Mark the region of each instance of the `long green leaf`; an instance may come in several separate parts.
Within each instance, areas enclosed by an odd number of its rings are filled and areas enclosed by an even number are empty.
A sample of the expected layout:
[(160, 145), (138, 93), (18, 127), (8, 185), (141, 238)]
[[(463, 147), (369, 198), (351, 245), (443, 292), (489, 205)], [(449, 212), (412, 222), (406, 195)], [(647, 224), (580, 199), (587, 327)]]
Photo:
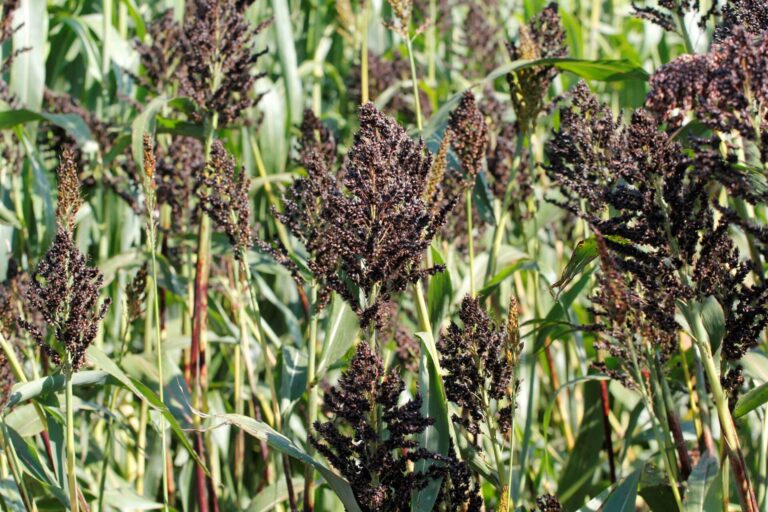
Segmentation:
[(345, 479), (323, 464), (312, 457), (290, 440), (264, 423), (245, 416), (234, 414), (226, 414), (217, 416), (232, 425), (236, 426), (255, 438), (266, 441), (269, 446), (278, 451), (313, 467), (320, 473), (342, 502), (349, 512), (362, 512), (355, 499), (351, 486)]
[(285, 83), (286, 95), (288, 99), (288, 106), (290, 125), (296, 125), (301, 121), (303, 109), (303, 103), (301, 82), (298, 71), (297, 59), (290, 14), (288, 0), (272, 0), (273, 16), (273, 24), (276, 35), (278, 55), (282, 71), (281, 75)]
[(203, 462), (199, 457), (190, 443), (178, 422), (171, 412), (155, 393), (144, 384), (130, 377), (126, 374), (103, 352), (95, 346), (91, 346), (87, 351), (88, 359), (96, 365), (107, 372), (124, 386), (131, 391), (139, 398), (143, 400), (160, 412), (167, 421), (177, 438), (187, 450), (196, 462), (208, 473), (208, 470)]
[[(442, 272), (438, 273), (431, 277), (428, 288), (427, 299), (430, 321), (433, 328), (433, 336), (436, 336), (440, 329), (444, 316), (453, 296), (453, 290), (449, 271), (445, 270)], [(444, 259), (438, 250), (433, 247), (430, 247), (434, 265), (441, 265), (445, 264)]]
[(738, 399), (733, 413), (735, 418), (739, 418), (745, 416), (750, 412), (768, 402), (768, 381), (744, 394)]
[(352, 346), (359, 332), (359, 322), (357, 316), (346, 303), (338, 295), (334, 294), (330, 311), (322, 353), (316, 372), (316, 380), (320, 380), (325, 374), (329, 367), (343, 356)]
[(13, 34), (13, 51), (23, 51), (12, 62), (10, 73), (10, 85), (11, 91), (25, 107), (33, 111), (41, 110), (44, 88), (46, 81), (45, 55), (47, 43), (48, 25), (47, 0), (21, 0), (18, 7), (13, 13), (13, 25), (19, 28)]
[[(444, 387), (437, 348), (431, 333), (420, 332), (415, 335), (419, 338), (421, 349), (421, 355), (419, 371), (419, 378), (420, 392), (423, 398), (422, 414), (433, 419), (435, 424), (426, 428), (419, 438), (420, 447), (424, 448), (436, 453), (447, 455), (451, 442), (451, 426), (448, 408), (448, 402)], [(422, 489), (414, 493), (411, 510), (415, 512), (427, 512), (432, 510), (441, 486), (441, 480), (433, 480)], [(416, 471), (426, 471), (430, 463), (425, 461), (421, 461), (416, 464)]]
[(683, 501), (684, 512), (705, 512), (706, 493), (718, 474), (719, 470), (718, 459), (708, 452), (705, 452), (691, 473), (687, 483), (688, 488)]
[(62, 114), (53, 114), (45, 112), (37, 112), (27, 109), (19, 109), (0, 112), (0, 130), (11, 128), (31, 122), (38, 121), (48, 121), (55, 125), (60, 127), (74, 138), (79, 147), (87, 151), (96, 145), (90, 130), (81, 117), (74, 113)]

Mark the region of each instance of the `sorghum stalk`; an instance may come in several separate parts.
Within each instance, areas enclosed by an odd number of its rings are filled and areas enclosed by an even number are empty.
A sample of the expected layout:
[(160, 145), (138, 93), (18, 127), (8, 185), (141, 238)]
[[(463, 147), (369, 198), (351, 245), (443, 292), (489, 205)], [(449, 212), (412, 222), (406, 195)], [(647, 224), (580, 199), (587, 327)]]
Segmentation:
[(743, 510), (750, 512), (757, 512), (759, 509), (753, 488), (747, 472), (746, 464), (744, 459), (734, 421), (729, 408), (727, 398), (721, 384), (718, 370), (699, 314), (689, 305), (684, 306), (688, 313), (687, 317), (695, 319), (692, 326), (693, 336), (699, 351), (718, 414), (723, 435), (725, 448), (736, 480), (740, 500)]
[[(709, 338), (703, 325), (699, 309), (695, 303), (679, 304), (684, 316), (688, 319), (691, 326), (693, 339), (697, 347), (703, 368), (706, 374), (719, 418), (729, 460), (736, 479), (742, 508), (749, 512), (757, 512), (758, 506), (753, 487), (749, 478), (734, 421), (729, 408), (727, 398), (721, 384), (719, 372), (713, 356), (709, 342)], [(679, 257), (679, 246), (676, 239), (672, 235), (669, 217), (669, 206), (664, 199), (661, 193), (661, 183), (657, 180), (656, 186), (657, 194), (657, 201), (663, 214), (664, 227), (674, 255)], [(679, 272), (680, 278), (683, 283), (690, 285), (690, 278), (683, 267)]]
[[(318, 285), (314, 282), (311, 287), (311, 305), (312, 309), (310, 323), (310, 327), (307, 380), (309, 387), (308, 394), (307, 417), (307, 425), (312, 427), (317, 419), (318, 403), (318, 390), (315, 381), (317, 349), (317, 341), (319, 314), (317, 305), (318, 289)], [(310, 465), (305, 466), (304, 511), (311, 512), (314, 510), (314, 468)], [(312, 443), (307, 443), (307, 451), (310, 456), (313, 456), (315, 449)]]
[(368, 66), (368, 2), (364, 2), (363, 6), (361, 34), (361, 103), (366, 104), (369, 100)]
[[(7, 431), (7, 426), (5, 422), (0, 422), (3, 435), (2, 443), (15, 484), (16, 483), (23, 502), (28, 511), (37, 512), (36, 502), (30, 499), (23, 478), (23, 476), (19, 468), (18, 461), (16, 454)], [(0, 334), (0, 339), (3, 337)]]
[[(205, 412), (203, 404), (207, 378), (206, 357), (207, 304), (208, 284), (210, 269), (211, 221), (207, 214), (201, 213), (197, 241), (197, 256), (194, 282), (193, 317), (190, 366), (191, 366), (193, 402), (195, 408)], [(208, 506), (206, 487), (207, 479), (204, 470), (196, 464), (196, 482), (198, 497), (198, 504), (200, 512), (207, 512)], [(210, 118), (206, 118), (206, 134), (204, 150), (204, 160), (208, 162), (211, 152), (211, 148), (218, 121), (218, 113), (214, 112)], [(197, 431), (195, 442), (195, 448), (200, 458), (204, 460), (204, 446), (202, 433)], [(213, 84), (218, 83), (218, 73), (213, 73)], [(199, 418), (196, 414), (195, 421), (199, 424)]]
[(73, 396), (72, 378), (74, 371), (71, 353), (67, 350), (66, 363), (64, 368), (65, 384), (66, 431), (66, 461), (70, 507), (71, 512), (78, 512), (79, 506), (77, 495), (76, 466), (75, 462), (74, 429)]
[(469, 270), (470, 294), (474, 299), (476, 293), (475, 274), (473, 239), (473, 222), (472, 215), (473, 211), (472, 206), (472, 187), (468, 187), (466, 194), (466, 205), (467, 227), (468, 245), (467, 245), (469, 260)]
[[(5, 422), (2, 422), (3, 442), (3, 446), (13, 478), (19, 490), (27, 510), (37, 510), (36, 505), (29, 499), (23, 479), (18, 467), (16, 455), (7, 433)], [(0, 335), (0, 345), (15, 377), (18, 382), (27, 382), (27, 380), (20, 363), (16, 355), (16, 351), (9, 345), (1, 332)], [(38, 416), (44, 425), (44, 414), (37, 402), (33, 402), (34, 407)]]
[[(240, 333), (239, 346), (234, 349), (234, 405), (236, 414), (243, 415), (244, 409), (242, 392), (243, 382), (242, 370), (243, 360), (247, 355), (247, 329), (246, 308), (243, 299), (245, 292), (242, 288), (239, 269), (239, 265), (235, 264), (233, 269), (234, 275), (234, 290), (238, 297), (236, 304), (236, 312)], [(234, 457), (235, 493), (237, 506), (240, 506), (243, 486), (245, 438), (243, 429), (238, 429), (235, 440)]]
[(676, 458), (674, 456), (675, 448), (671, 440), (671, 431), (668, 420), (666, 404), (664, 398), (661, 383), (662, 378), (659, 371), (653, 355), (649, 349), (646, 349), (646, 357), (650, 372), (651, 396), (659, 425), (663, 434), (664, 446), (663, 444), (664, 455), (669, 461), (669, 466), (668, 470), (675, 475), (670, 475), (670, 479), (676, 481), (680, 479), (680, 473)]
[(409, 35), (406, 36), (406, 46), (409, 59), (413, 90), (417, 128), (420, 133), (423, 129), (422, 113), (420, 103), (418, 84), (415, 62), (411, 39)]
[(681, 478), (682, 482), (687, 480), (692, 470), (692, 465), (689, 453), (681, 429), (679, 416), (675, 410), (671, 391), (667, 382), (663, 377), (662, 366), (657, 353), (655, 360), (660, 383), (667, 420), (679, 461)]
[[(156, 225), (153, 217), (156, 205), (155, 182), (155, 162), (150, 135), (144, 134), (144, 176), (147, 216), (146, 228), (147, 234), (147, 247), (151, 256), (152, 268), (151, 283), (152, 305), (154, 317), (153, 333), (155, 338), (156, 361), (158, 372), (158, 394), (160, 402), (164, 403), (164, 381), (161, 322), (159, 303), (159, 292), (157, 284), (158, 277), (156, 255)], [(161, 413), (160, 417), (160, 427), (162, 458), (163, 509), (167, 511), (169, 498), (168, 489), (169, 484), (167, 435), (165, 418)]]

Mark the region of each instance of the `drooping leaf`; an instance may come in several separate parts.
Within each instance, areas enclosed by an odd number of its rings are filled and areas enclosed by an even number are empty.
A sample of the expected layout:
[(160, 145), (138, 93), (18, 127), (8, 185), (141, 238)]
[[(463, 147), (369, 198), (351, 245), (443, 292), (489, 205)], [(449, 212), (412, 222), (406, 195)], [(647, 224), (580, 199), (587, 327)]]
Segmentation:
[[(439, 332), (444, 316), (453, 296), (453, 290), (449, 272), (446, 270), (436, 274), (430, 278), (427, 296), (429, 315), (434, 337)], [(444, 258), (436, 248), (430, 247), (434, 265), (445, 264)]]
[(239, 428), (255, 438), (263, 440), (272, 448), (299, 461), (312, 466), (319, 472), (334, 491), (347, 509), (352, 512), (362, 512), (356, 501), (351, 487), (345, 479), (323, 464), (312, 457), (290, 440), (264, 423), (245, 416), (234, 414), (226, 414), (218, 416), (226, 422)]
[(704, 512), (708, 509), (705, 506), (708, 489), (716, 478), (719, 471), (718, 459), (709, 452), (705, 452), (691, 473), (687, 482), (688, 489), (684, 496), (683, 503), (684, 512)]
[(640, 468), (631, 474), (621, 482), (605, 501), (601, 510), (615, 512), (634, 512), (636, 509), (637, 493), (638, 485), (644, 468)]
[(736, 419), (744, 416), (750, 412), (768, 402), (768, 382), (767, 382), (755, 388), (740, 396), (735, 406), (733, 414)]

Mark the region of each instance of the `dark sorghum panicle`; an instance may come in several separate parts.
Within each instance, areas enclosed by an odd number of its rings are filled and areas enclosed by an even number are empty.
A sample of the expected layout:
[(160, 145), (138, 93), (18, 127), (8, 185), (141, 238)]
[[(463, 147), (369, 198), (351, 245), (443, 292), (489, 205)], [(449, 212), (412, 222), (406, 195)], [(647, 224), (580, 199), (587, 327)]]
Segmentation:
[(21, 271), (15, 259), (9, 259), (5, 282), (0, 283), (0, 333), (8, 340), (20, 339), (23, 333), (18, 323), (19, 313), (36, 326), (42, 326), (42, 316), (30, 309), (25, 299), (31, 284), (31, 277), (25, 272)]
[(728, 0), (722, 8), (722, 19), (720, 23), (716, 28), (714, 36), (715, 40), (719, 41), (727, 38), (732, 35), (736, 27), (740, 27), (752, 34), (758, 34), (768, 31), (768, 4), (763, 0)]
[(472, 91), (467, 90), (462, 96), (459, 105), (451, 114), (449, 118), (448, 127), (451, 133), (451, 144), (460, 162), (470, 184), (474, 184), (475, 179), (482, 169), (488, 140), (488, 129), (483, 115), (477, 107)]
[(646, 107), (663, 121), (669, 122), (673, 128), (678, 126), (688, 112), (693, 112), (697, 119), (711, 129), (726, 132), (736, 130), (748, 140), (754, 140), (758, 135), (768, 132), (765, 116), (760, 114), (768, 104), (768, 61), (765, 57), (768, 52), (768, 31), (756, 36), (738, 26), (729, 37), (717, 43), (705, 54), (682, 56), (663, 66), (650, 79), (651, 90), (646, 99)]
[(498, 0), (471, 0), (466, 2), (468, 9), (463, 25), (462, 37), (466, 52), (462, 57), (465, 71), (470, 70), (476, 70), (476, 72), (485, 76), (502, 63), (502, 55), (501, 40), (499, 34), (503, 32), (499, 24), (500, 16)]
[(11, 390), (15, 382), (15, 378), (10, 361), (8, 359), (4, 350), (0, 354), (0, 406), (4, 406), (10, 397)]
[[(442, 206), (436, 211), (432, 208), (434, 197), (424, 198), (424, 192), (429, 189), (432, 159), (423, 141), (415, 141), (392, 119), (379, 112), (371, 102), (360, 108), (361, 127), (338, 175), (328, 167), (323, 157), (314, 151), (305, 163), (308, 176), (295, 181), (284, 196), (285, 212), (278, 217), (305, 246), (309, 255), (308, 266), (323, 286), (326, 299), (329, 290), (335, 291), (345, 298), (359, 314), (364, 325), (377, 318), (380, 306), (394, 294), (425, 275), (440, 271), (441, 266), (423, 270), (419, 266), (425, 250), (455, 203), (455, 198), (442, 198)], [(370, 299), (377, 290), (375, 300), (364, 304), (346, 283), (351, 282)]]
[(741, 366), (737, 366), (730, 369), (726, 374), (721, 377), (721, 385), (728, 395), (729, 407), (732, 412), (738, 400), (741, 389), (744, 384), (743, 368)]
[[(556, 3), (551, 3), (537, 16), (530, 21), (528, 25), (520, 27), (519, 38), (517, 42), (508, 43), (507, 47), (511, 60), (531, 59), (563, 57), (567, 55), (567, 48), (565, 44), (565, 33), (557, 13), (558, 7)], [(512, 103), (517, 117), (517, 124), (520, 132), (528, 131), (538, 115), (542, 111), (544, 98), (551, 83), (558, 72), (553, 66), (540, 66), (513, 71), (506, 76), (510, 89)]]
[[(446, 373), (444, 380), (447, 398), (461, 407), (462, 417), (454, 416), (454, 420), (473, 434), (480, 433), (480, 423), (486, 421), (487, 404), (483, 403), (483, 394), (498, 401), (505, 400), (513, 402), (518, 382), (511, 382), (519, 358), (521, 347), (516, 322), (516, 304), (511, 304), (509, 325), (499, 326), (492, 321), (482, 308), (478, 299), (467, 296), (462, 301), (459, 317), (463, 324), (461, 328), (453, 322), (439, 342), (440, 362)], [(498, 411), (512, 414), (512, 409)]]
[(299, 151), (298, 160), (302, 165), (306, 165), (304, 162), (308, 161), (311, 153), (317, 153), (323, 160), (325, 164), (329, 168), (333, 166), (336, 160), (336, 141), (334, 136), (331, 132), (313, 112), (311, 109), (305, 109), (302, 122), (300, 129), (301, 135), (298, 141), (298, 147)]
[(253, 68), (260, 57), (266, 54), (267, 50), (255, 51), (254, 45), (258, 35), (268, 22), (253, 26), (247, 21), (244, 11), (246, 6), (233, 0), (188, 0), (182, 43), (182, 58), (186, 67), (180, 75), (180, 93), (190, 97), (209, 115), (217, 112), (221, 125), (227, 125), (241, 117), (246, 110), (257, 103), (261, 97), (253, 94), (254, 84), (264, 73), (253, 73)]
[(111, 301), (108, 297), (99, 306), (99, 292), (104, 278), (99, 270), (88, 265), (86, 256), (81, 253), (75, 245), (70, 232), (60, 226), (51, 248), (39, 263), (34, 275), (27, 298), (32, 308), (41, 314), (54, 341), (53, 345), (47, 343), (45, 331), (27, 321), (21, 321), (22, 325), (54, 363), (60, 364), (65, 353), (70, 353), (73, 371), (79, 370), (83, 365), (86, 351), (96, 337), (100, 323), (106, 314)]
[[(446, 476), (458, 461), (452, 457), (442, 457), (418, 446), (415, 437), (423, 432), (433, 422), (420, 414), (421, 400), (418, 396), (398, 406), (405, 385), (395, 369), (386, 374), (380, 358), (374, 354), (366, 343), (360, 343), (348, 368), (342, 375), (337, 385), (326, 391), (323, 400), (331, 421), (314, 423), (315, 434), (310, 435), (310, 441), (349, 482), (359, 505), (365, 511), (410, 511), (411, 492), (424, 488), (431, 480)], [(458, 474), (457, 466), (450, 475), (461, 481), (461, 485), (451, 482), (458, 491), (452, 495), (454, 499), (472, 494), (461, 488), (471, 485)], [(433, 462), (427, 472), (413, 471), (411, 463), (425, 460)], [(374, 421), (374, 410), (379, 412), (381, 432), (378, 422)]]
[(656, 6), (652, 5), (639, 5), (634, 1), (632, 2), (633, 14), (639, 18), (645, 19), (659, 26), (666, 31), (675, 32), (679, 32), (675, 19), (683, 19), (687, 13), (701, 13), (698, 24), (701, 29), (705, 29), (709, 19), (718, 14), (717, 2), (713, 2), (709, 9), (705, 11), (703, 10), (699, 0), (657, 0)]
[[(710, 190), (720, 182), (733, 194), (751, 201), (764, 196), (743, 175), (736, 172), (730, 151), (723, 157), (719, 140), (692, 140), (693, 155), (659, 128), (656, 120), (645, 110), (636, 111), (628, 125), (614, 119), (609, 109), (600, 105), (582, 83), (574, 92), (572, 106), (561, 112), (561, 127), (548, 146), (549, 159), (548, 174), (559, 187), (564, 199), (553, 201), (587, 221), (605, 238), (601, 241), (611, 258), (603, 258), (604, 277), (593, 301), (609, 319), (609, 335), (620, 338), (630, 332), (641, 335), (649, 343), (666, 354), (674, 350), (678, 328), (674, 317), (677, 301), (702, 300), (711, 294), (722, 305), (726, 319), (726, 333), (723, 343), (723, 356), (736, 360), (755, 344), (768, 319), (768, 307), (765, 303), (768, 286), (747, 284), (749, 271), (760, 268), (760, 261), (742, 261), (729, 232), (729, 226), (736, 225), (753, 236), (759, 253), (764, 255), (768, 232), (709, 200)], [(617, 290), (609, 287), (615, 285), (623, 289), (622, 295), (632, 313), (626, 321), (616, 312)], [(616, 268), (615, 275), (605, 272), (606, 264)], [(715, 208), (721, 213), (721, 222), (715, 222)], [(622, 327), (629, 322), (635, 327), (627, 331)], [(684, 280), (680, 272), (690, 272)]]
[(149, 32), (152, 40), (150, 44), (136, 43), (137, 49), (147, 76), (139, 82), (160, 94), (171, 87), (178, 87), (178, 95), (190, 97), (200, 110), (189, 115), (198, 122), (205, 116), (217, 115), (219, 125), (227, 125), (241, 118), (246, 111), (257, 103), (261, 96), (253, 93), (255, 82), (265, 74), (252, 72), (258, 60), (267, 50), (255, 51), (254, 45), (258, 35), (268, 22), (253, 26), (246, 20), (245, 12), (249, 3), (232, 0), (187, 0), (183, 25), (175, 22), (171, 11), (167, 11), (157, 20), (150, 25)]
[[(618, 290), (609, 287), (621, 287), (630, 307), (639, 310), (634, 320), (666, 353), (675, 348), (675, 301), (690, 298), (692, 292), (681, 283), (677, 270), (684, 263), (692, 264), (700, 230), (706, 228), (711, 212), (706, 200), (706, 192), (698, 179), (685, 179), (689, 164), (679, 144), (670, 141), (644, 111), (637, 111), (628, 127), (614, 119), (609, 109), (599, 104), (583, 83), (574, 90), (572, 106), (561, 112), (561, 127), (548, 146), (550, 161), (547, 171), (566, 199), (555, 202), (589, 222), (606, 239), (602, 241), (610, 252), (610, 260), (602, 263), (616, 268), (616, 272), (605, 273), (603, 285), (595, 297), (595, 303), (614, 309), (609, 316), (615, 316)], [(659, 205), (662, 199), (676, 214), (666, 220)], [(602, 216), (609, 208), (617, 213), (609, 217)], [(617, 319), (614, 327), (622, 329), (622, 319)], [(676, 246), (672, 247), (667, 228)]]
[(138, 82), (147, 89), (160, 93), (168, 91), (176, 83), (178, 78), (184, 70), (185, 62), (181, 55), (183, 46), (184, 34), (181, 24), (174, 20), (174, 14), (172, 9), (168, 9), (157, 18), (148, 24), (147, 31), (151, 43), (136, 42), (135, 46), (140, 58), (141, 65), (147, 77), (137, 77)]
[(204, 213), (210, 216), (216, 226), (225, 232), (235, 250), (235, 257), (241, 261), (253, 243), (249, 222), (250, 210), (248, 193), (250, 185), (250, 181), (244, 169), (237, 171), (234, 157), (229, 154), (220, 140), (214, 140), (209, 160), (196, 177), (195, 192), (199, 200), (199, 206)]

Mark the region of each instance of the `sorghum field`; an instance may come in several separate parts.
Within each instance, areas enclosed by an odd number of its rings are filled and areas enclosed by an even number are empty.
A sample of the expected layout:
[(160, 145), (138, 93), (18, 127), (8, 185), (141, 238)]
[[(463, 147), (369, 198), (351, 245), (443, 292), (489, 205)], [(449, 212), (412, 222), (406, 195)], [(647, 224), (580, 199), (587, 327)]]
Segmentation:
[(0, 505), (2, 511), (343, 511), (768, 511), (768, 2), (752, 0), (460, 0), (0, 0)]

